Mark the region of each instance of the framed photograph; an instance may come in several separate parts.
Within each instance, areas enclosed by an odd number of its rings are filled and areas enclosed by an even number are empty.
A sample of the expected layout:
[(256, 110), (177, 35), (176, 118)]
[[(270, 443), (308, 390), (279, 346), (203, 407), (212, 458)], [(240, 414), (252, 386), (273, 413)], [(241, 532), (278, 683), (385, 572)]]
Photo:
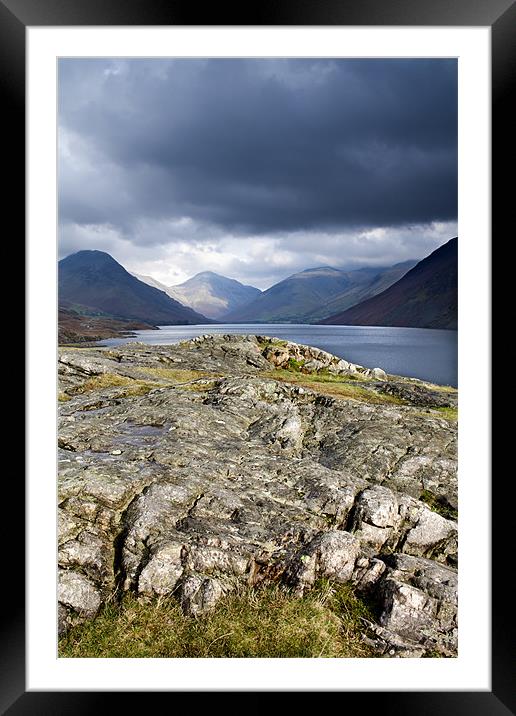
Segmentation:
[[(10, 579), (20, 593), (3, 624), (2, 707), (8, 713), (91, 711), (103, 691), (339, 691), (384, 706), (387, 691), (391, 712), (507, 713), (515, 708), (507, 595), (500, 580), (508, 543), (492, 530), (504, 499), (491, 476), (490, 413), (491, 225), (510, 205), (501, 175), (510, 160), (508, 96), (514, 62), (515, 4), (451, 2), (442, 7), (425, 2), (328, 4), (301, 9), (278, 4), (274, 10), (234, 16), (208, 11), (201, 26), (185, 6), (110, 2), (102, 10), (74, 0), (68, 3), (0, 0), (2, 85), (13, 157), (12, 206), (26, 213), (27, 283), (27, 396), (26, 565), (18, 548), (9, 558)], [(208, 650), (163, 652), (118, 650), (58, 646), (58, 638), (100, 610), (104, 574), (111, 588), (161, 600), (178, 588), (183, 611), (196, 618), (232, 588), (221, 566), (231, 552), (231, 574), (256, 587), (277, 569), (298, 594), (335, 577), (385, 601), (381, 618), (356, 653), (334, 650), (330, 631), (315, 651), (216, 651), (238, 623), (213, 633)], [(296, 407), (287, 395), (313, 389), (315, 373), (319, 392), (356, 399), (359, 406), (408, 406), (428, 428), (424, 456), (439, 442), (440, 484), (396, 499), (394, 522), (382, 523), (387, 504), (414, 467), (378, 487), (367, 485), (365, 461), (356, 468), (328, 432), (322, 471), (340, 470), (355, 490), (342, 520), (332, 492), (322, 509), (324, 479), (308, 464), (300, 482), (288, 481), (288, 460), (298, 460)], [(83, 502), (62, 512), (71, 540), (61, 552), (60, 608), (56, 609), (57, 440), (94, 474), (99, 454), (120, 466), (125, 448), (112, 440), (110, 417), (85, 443), (72, 406), (91, 417), (120, 402), (115, 393), (95, 403), (84, 384), (101, 376), (102, 388), (158, 397), (138, 415), (120, 407), (132, 467), (141, 463), (155, 431), (176, 430), (203, 472), (206, 448), (225, 482), (206, 499), (202, 479), (180, 498), (181, 451), (146, 455), (139, 493), (114, 475), (108, 487), (88, 486), (103, 496), (93, 507), (81, 495), (72, 470), (63, 503)], [(330, 326), (363, 326), (431, 327), (458, 340), (458, 376), (439, 363), (442, 347), (427, 341), (414, 359), (416, 367), (341, 354), (322, 334)], [(374, 299), (438, 259), (441, 285), (433, 290), (445, 304), (450, 250), (456, 254), (458, 234), (458, 319), (445, 307), (437, 319), (407, 323), (406, 296), (401, 322), (381, 323)], [(268, 360), (283, 391), (277, 413), (249, 418), (249, 456), (231, 454), (242, 417), (231, 402), (246, 380), (256, 381)], [(318, 297), (287, 314), (244, 310), (291, 274), (318, 282)], [(145, 347), (121, 357), (120, 331), (131, 340), (169, 324), (174, 340), (189, 340), (189, 358), (172, 352), (147, 359)], [(115, 306), (109, 287), (88, 292), (77, 282), (93, 270), (128, 285), (119, 291), (125, 309), (136, 285), (138, 298), (131, 312)], [(284, 482), (273, 495), (250, 483), (244, 500), (234, 500), (244, 461), (258, 475), (274, 469)], [(80, 366), (73, 358), (75, 346), (100, 338), (125, 366), (115, 379), (92, 348)], [(269, 498), (284, 508), (289, 537), (275, 543), (276, 525), (263, 537), (257, 515), (269, 509)], [(175, 143), (157, 109), (173, 62), (176, 79), (164, 89), (182, 108), (174, 114)], [(160, 419), (167, 389), (186, 392), (174, 421)], [(289, 172), (266, 191), (267, 158), (282, 157)], [(190, 411), (204, 400), (218, 403), (221, 419), (209, 425)], [(335, 186), (329, 154), (353, 167), (353, 181)], [(460, 416), (458, 435), (458, 503), (449, 451), (456, 434), (457, 387)], [(416, 645), (396, 623), (401, 617), (421, 626), (426, 638)], [(405, 458), (391, 425), (392, 457), (382, 441), (373, 452), (387, 460)], [(309, 527), (293, 537), (291, 528), (302, 516), (291, 490), (302, 493)], [(57, 332), (72, 357), (63, 361), (59, 389), (56, 368)], [(344, 282), (327, 300), (333, 311), (316, 304), (329, 280)], [(151, 474), (156, 462), (167, 466), (167, 484), (160, 493)], [(293, 328), (257, 337), (258, 325), (272, 320)], [(346, 139), (340, 125), (344, 102), (356, 106)], [(200, 538), (201, 524), (212, 524), (226, 510), (225, 527)], [(451, 582), (457, 579), (457, 523), (458, 527), (458, 642)], [(305, 644), (314, 638), (310, 618), (302, 614)], [(224, 337), (227, 324), (240, 325), (232, 347)], [(228, 355), (238, 368), (227, 385), (224, 363)], [(99, 535), (112, 533), (115, 513), (118, 536), (106, 547)], [(194, 339), (200, 332), (189, 324), (203, 324), (215, 339)], [(12, 487), (12, 505), (24, 505), (20, 484)], [(202, 342), (212, 341), (201, 371), (193, 362), (206, 350)], [(58, 393), (64, 422), (57, 433), (55, 404)], [(276, 446), (252, 455), (254, 439)], [(166, 192), (159, 177), (173, 184), (174, 212)], [(188, 546), (174, 542), (177, 529), (189, 535)], [(424, 108), (410, 97), (424, 86)], [(424, 178), (419, 193), (409, 187), (415, 175)], [(308, 276), (310, 266), (325, 268), (322, 278)], [(346, 244), (347, 259), (339, 264), (337, 248)], [(249, 150), (249, 127), (261, 125)], [(342, 297), (352, 281), (357, 300)], [(212, 435), (227, 432), (227, 450)], [(251, 556), (244, 549), (247, 542), (261, 545)], [(286, 101), (281, 82), (296, 89)], [(342, 81), (354, 89), (340, 99)], [(174, 256), (174, 271), (159, 271)], [(137, 606), (125, 619), (141, 619)], [(421, 609), (408, 599), (427, 599)], [(173, 511), (182, 499), (188, 512)], [(154, 314), (139, 309), (152, 302)]]

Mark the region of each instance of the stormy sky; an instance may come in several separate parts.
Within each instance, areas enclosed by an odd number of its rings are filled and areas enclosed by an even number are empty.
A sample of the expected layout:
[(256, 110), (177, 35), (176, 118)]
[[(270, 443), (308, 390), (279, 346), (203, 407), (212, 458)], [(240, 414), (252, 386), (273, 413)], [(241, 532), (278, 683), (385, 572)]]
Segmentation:
[(170, 286), (207, 269), (264, 288), (301, 269), (324, 265), (351, 268), (367, 265), (380, 266), (422, 257), (457, 234), (457, 61), (436, 59), (198, 59), (60, 59), (59, 64), (59, 257), (85, 248), (108, 251), (129, 270), (150, 275)]

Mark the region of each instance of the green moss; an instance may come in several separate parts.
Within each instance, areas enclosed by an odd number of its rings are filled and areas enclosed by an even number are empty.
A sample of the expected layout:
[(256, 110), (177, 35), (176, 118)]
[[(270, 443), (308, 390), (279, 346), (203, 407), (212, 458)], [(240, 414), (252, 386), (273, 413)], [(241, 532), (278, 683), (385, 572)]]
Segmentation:
[(419, 498), (423, 502), (431, 509), (447, 519), (458, 520), (458, 511), (449, 506), (445, 499), (441, 496), (435, 494), (428, 490), (423, 490)]
[(302, 368), (306, 362), (303, 358), (302, 360), (297, 360), (293, 358), (289, 358), (286, 370), (291, 371), (297, 372), (301, 372)]
[(444, 655), (435, 649), (430, 649), (423, 654), (423, 658), (445, 658)]
[(217, 657), (221, 658), (334, 657), (369, 657), (374, 655), (361, 638), (370, 612), (349, 587), (321, 583), (304, 598), (297, 598), (278, 585), (254, 590), (249, 588), (227, 595), (210, 614), (195, 618), (184, 616), (176, 600), (170, 599), (141, 603), (132, 595), (126, 595), (120, 605), (107, 604), (96, 619), (74, 628), (59, 643), (59, 657), (161, 658)]

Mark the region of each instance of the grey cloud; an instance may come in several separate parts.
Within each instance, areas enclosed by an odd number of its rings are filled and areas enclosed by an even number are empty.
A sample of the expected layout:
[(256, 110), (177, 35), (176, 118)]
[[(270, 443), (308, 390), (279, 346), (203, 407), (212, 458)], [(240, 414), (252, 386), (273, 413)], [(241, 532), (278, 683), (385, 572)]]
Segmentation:
[(336, 232), (379, 226), (402, 226), (457, 219), (457, 66), (455, 60), (61, 60), (59, 63), (60, 124), (70, 138), (70, 152), (60, 159), (60, 220), (81, 225), (110, 224), (133, 243), (158, 243), (168, 238), (136, 229), (141, 220), (166, 221), (190, 217), (194, 224), (184, 229), (183, 238), (188, 241), (192, 231), (246, 236), (324, 230)]

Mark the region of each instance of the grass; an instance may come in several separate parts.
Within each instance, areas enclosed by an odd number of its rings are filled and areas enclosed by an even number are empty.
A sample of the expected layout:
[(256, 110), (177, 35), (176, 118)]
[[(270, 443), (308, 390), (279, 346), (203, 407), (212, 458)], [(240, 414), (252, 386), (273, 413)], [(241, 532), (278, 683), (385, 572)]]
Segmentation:
[(139, 367), (140, 371), (150, 376), (168, 381), (174, 383), (179, 383), (186, 382), (200, 378), (206, 378), (219, 377), (219, 376), (205, 371), (184, 369), (169, 368)]
[(436, 409), (442, 417), (455, 423), (458, 419), (458, 407), (438, 407)]
[(436, 392), (457, 393), (458, 391), (459, 390), (455, 387), (447, 385), (443, 385), (431, 383), (427, 383), (428, 386), (433, 390), (438, 391)]
[(136, 380), (128, 377), (110, 373), (104, 373), (87, 379), (86, 381), (79, 386), (68, 388), (65, 392), (58, 395), (58, 400), (61, 402), (70, 398), (74, 395), (81, 394), (113, 387), (119, 387), (124, 389), (124, 397), (143, 395), (147, 393), (154, 388), (159, 387), (161, 383), (142, 380)]
[(325, 581), (303, 598), (297, 598), (277, 585), (254, 590), (247, 588), (225, 596), (210, 614), (195, 618), (184, 616), (176, 600), (170, 599), (141, 603), (133, 595), (127, 594), (119, 605), (107, 604), (96, 619), (72, 629), (59, 643), (59, 657), (122, 658), (187, 658), (191, 657), (218, 658), (333, 657), (350, 658), (375, 656), (371, 649), (362, 640), (362, 633), (367, 629), (364, 620), (372, 618), (367, 606), (355, 596), (351, 588), (346, 585), (333, 586)]
[(265, 349), (272, 346), (279, 347), (285, 347), (288, 345), (288, 341), (282, 339), (274, 338), (269, 338), (258, 342), (262, 350), (262, 354)]
[(451, 422), (458, 422), (458, 407), (436, 407), (429, 407), (424, 410), (419, 409), (415, 413), (427, 418), (430, 416), (440, 417)]
[(443, 497), (435, 495), (435, 494), (428, 490), (423, 490), (419, 498), (423, 502), (435, 512), (448, 519), (454, 520), (458, 520), (458, 512), (447, 504)]
[[(167, 385), (177, 385), (201, 378), (215, 377), (214, 375), (203, 371), (147, 367), (138, 369), (144, 374), (149, 376), (149, 380), (132, 378), (112, 373), (105, 373), (89, 378), (79, 386), (69, 388), (64, 392), (58, 392), (58, 402), (64, 402), (70, 400), (73, 395), (86, 393), (113, 387), (123, 388), (124, 397), (144, 395), (153, 389)], [(198, 391), (206, 390), (210, 386), (194, 384), (182, 386), (183, 388)]]
[(302, 386), (333, 397), (355, 400), (372, 404), (387, 404), (404, 405), (406, 402), (395, 396), (377, 393), (376, 391), (362, 387), (359, 380), (348, 380), (347, 376), (334, 375), (330, 373), (304, 374), (300, 372), (282, 369), (265, 372), (265, 377), (284, 382)]
[(304, 359), (300, 360), (296, 360), (295, 358), (290, 358), (289, 357), (287, 370), (290, 371), (301, 372), (302, 368), (306, 361)]

